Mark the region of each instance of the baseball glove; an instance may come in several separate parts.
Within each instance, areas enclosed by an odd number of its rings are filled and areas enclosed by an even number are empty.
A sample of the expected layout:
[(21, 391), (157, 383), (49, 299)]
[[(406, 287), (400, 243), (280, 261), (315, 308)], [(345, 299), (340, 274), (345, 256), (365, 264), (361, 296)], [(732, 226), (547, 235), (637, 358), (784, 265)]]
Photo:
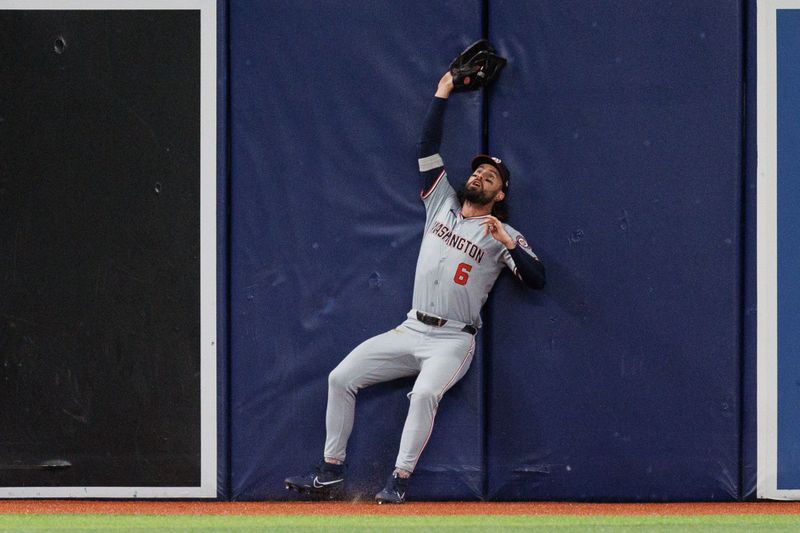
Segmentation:
[(487, 39), (482, 39), (472, 44), (450, 63), (449, 70), (453, 77), (454, 91), (461, 91), (476, 90), (488, 85), (497, 78), (506, 63), (506, 59), (498, 55)]

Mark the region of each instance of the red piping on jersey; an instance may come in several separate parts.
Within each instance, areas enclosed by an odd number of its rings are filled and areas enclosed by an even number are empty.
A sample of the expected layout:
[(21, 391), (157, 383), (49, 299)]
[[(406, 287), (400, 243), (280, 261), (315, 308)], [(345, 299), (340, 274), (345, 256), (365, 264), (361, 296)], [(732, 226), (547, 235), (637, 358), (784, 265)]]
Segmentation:
[(420, 190), (420, 195), (422, 199), (423, 199), (427, 198), (436, 187), (437, 186), (439, 182), (445, 174), (445, 170), (443, 169), (439, 176), (436, 179), (431, 186), (430, 188), (426, 193), (424, 190)]

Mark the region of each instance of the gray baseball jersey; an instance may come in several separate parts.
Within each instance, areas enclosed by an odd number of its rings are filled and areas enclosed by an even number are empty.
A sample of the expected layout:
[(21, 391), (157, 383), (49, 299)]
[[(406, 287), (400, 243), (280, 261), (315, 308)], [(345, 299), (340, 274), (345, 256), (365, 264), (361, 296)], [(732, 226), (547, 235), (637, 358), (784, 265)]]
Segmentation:
[[(456, 192), (449, 183), (438, 148), (441, 137), (445, 99), (434, 97), (426, 119), (418, 150), (420, 171), (427, 188), (421, 195), (426, 209), (426, 223), (416, 269), (412, 309), (407, 320), (393, 330), (368, 339), (352, 350), (329, 375), (328, 404), (326, 414), (326, 440), (324, 454), (327, 459), (345, 461), (347, 443), (353, 427), (356, 395), (360, 389), (380, 382), (413, 375), (418, 375), (409, 397), (410, 403), (395, 466), (412, 473), (430, 436), (439, 403), (445, 393), (465, 375), (472, 361), (475, 349), (475, 330), (464, 326), (481, 327), (480, 310), (503, 267), (507, 266), (522, 280), (513, 257), (520, 261), (523, 272), (528, 269), (526, 252), (532, 259), (537, 259), (522, 235), (507, 224), (503, 228), (518, 243), (513, 255), (481, 225), (487, 216), (464, 218)], [(530, 261), (541, 268), (533, 268), (527, 283), (538, 288), (544, 285), (544, 272), (538, 261)], [(445, 319), (446, 323), (434, 325), (419, 318), (417, 311)]]
[[(474, 355), (475, 338), (461, 328), (465, 323), (480, 327), (480, 310), (503, 267), (507, 266), (516, 273), (515, 263), (505, 246), (489, 235), (481, 224), (486, 217), (463, 218), (457, 195), (447, 179), (439, 154), (418, 160), (422, 172), (441, 167), (441, 172), (429, 189), (421, 195), (426, 208), (426, 224), (417, 265), (412, 309), (406, 321), (395, 329), (367, 340), (354, 349), (330, 374), (326, 418), (325, 457), (345, 461), (346, 445), (353, 427), (356, 394), (358, 390), (379, 382), (417, 374), (418, 378), (409, 396), (410, 404), (395, 466), (412, 473), (431, 434), (438, 403), (444, 394), (466, 374)], [(429, 326), (417, 320), (415, 310), (449, 320), (443, 327)], [(522, 235), (505, 223), (505, 229), (521, 249), (536, 258)]]
[[(480, 311), (502, 268), (506, 265), (517, 275), (515, 263), (505, 246), (488, 234), (481, 223), (486, 217), (463, 217), (457, 194), (448, 181), (441, 157), (436, 154), (418, 160), (421, 173), (442, 166), (441, 172), (430, 190), (421, 195), (427, 211), (423, 238), (416, 268), (413, 298), (413, 307), (424, 313), (481, 327)], [(522, 234), (507, 224), (503, 224), (504, 229), (523, 251), (536, 258)]]

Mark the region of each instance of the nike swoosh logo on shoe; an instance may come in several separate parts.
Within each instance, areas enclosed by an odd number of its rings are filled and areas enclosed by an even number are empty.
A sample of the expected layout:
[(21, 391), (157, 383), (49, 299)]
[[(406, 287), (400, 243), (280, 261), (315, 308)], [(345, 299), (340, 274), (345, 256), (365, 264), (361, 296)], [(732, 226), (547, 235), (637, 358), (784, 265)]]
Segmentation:
[(313, 484), (314, 488), (323, 488), (327, 486), (342, 482), (344, 480), (342, 479), (336, 480), (328, 482), (323, 482), (319, 481), (317, 476), (314, 477)]

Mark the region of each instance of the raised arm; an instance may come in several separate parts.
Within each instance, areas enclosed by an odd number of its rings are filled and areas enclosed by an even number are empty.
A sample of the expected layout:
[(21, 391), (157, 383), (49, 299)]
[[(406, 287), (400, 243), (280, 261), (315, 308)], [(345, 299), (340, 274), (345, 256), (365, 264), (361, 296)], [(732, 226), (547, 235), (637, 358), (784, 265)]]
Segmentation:
[(444, 115), (448, 98), (453, 89), (453, 79), (449, 71), (439, 81), (436, 92), (429, 106), (423, 125), (422, 133), (417, 148), (417, 155), (419, 162), (420, 173), (423, 179), (422, 197), (426, 195), (441, 174), (444, 165), (439, 153), (442, 138)]

